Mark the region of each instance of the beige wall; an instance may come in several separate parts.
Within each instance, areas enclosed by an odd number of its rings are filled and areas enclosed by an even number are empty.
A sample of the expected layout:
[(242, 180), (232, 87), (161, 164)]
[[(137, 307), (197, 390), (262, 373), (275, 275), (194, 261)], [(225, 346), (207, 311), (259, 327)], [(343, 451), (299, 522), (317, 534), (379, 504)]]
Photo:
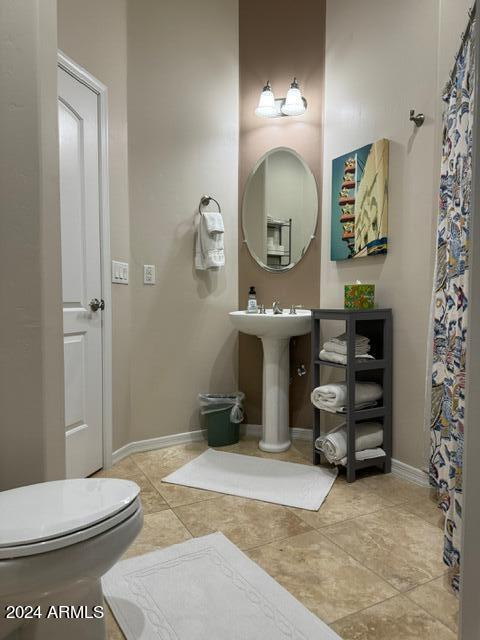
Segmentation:
[[(321, 0), (264, 0), (260, 2), (240, 0), (240, 140), (239, 163), (239, 211), (246, 181), (251, 170), (262, 155), (274, 147), (284, 146), (292, 148), (299, 153), (310, 167), (317, 182), (320, 205), (322, 188), (322, 123), (323, 101), (324, 19), (325, 3)], [(320, 283), (319, 267), (320, 259), (320, 242), (318, 237), (312, 242), (304, 259), (292, 270), (282, 273), (271, 273), (264, 270), (253, 260), (244, 242), (239, 219), (239, 307), (246, 308), (249, 286), (255, 285), (259, 302), (271, 307), (272, 301), (277, 298), (284, 307), (293, 304), (303, 304), (306, 308), (318, 306)], [(246, 394), (247, 420), (253, 424), (261, 424), (262, 390), (262, 350), (260, 341), (254, 337), (240, 334), (240, 387)], [(277, 97), (284, 97), (294, 75), (298, 79), (303, 93), (308, 101), (308, 109), (304, 116), (271, 120), (258, 118), (254, 113), (262, 87), (268, 78)], [(300, 378), (294, 376), (290, 391), (291, 426), (308, 427), (312, 422), (309, 398), (310, 376)], [(309, 339), (299, 338), (291, 342), (291, 358), (292, 370), (304, 362), (309, 370)]]
[[(137, 440), (198, 429), (197, 393), (202, 391), (225, 392), (236, 389), (236, 334), (229, 324), (227, 313), (237, 306), (237, 187), (238, 125), (238, 0), (131, 0), (128, 4), (128, 100), (131, 239), (132, 345), (131, 389), (132, 409), (131, 440)], [(195, 211), (203, 193), (212, 194), (221, 203), (225, 223), (226, 267), (218, 272), (198, 273), (193, 268)], [(143, 286), (143, 267), (144, 263), (157, 265), (157, 286)]]
[[(61, 50), (108, 87), (109, 146), (111, 241), (111, 259), (130, 261), (130, 233), (128, 179), (127, 84), (127, 36), (126, 27), (127, 11), (126, 0), (58, 0), (58, 45)], [(113, 345), (113, 451), (131, 440), (129, 432), (130, 416), (130, 355), (131, 329), (131, 286), (112, 285)]]
[[(440, 161), (439, 136), (441, 132), (439, 95), (454, 54), (459, 45), (459, 33), (466, 25), (466, 16), (458, 8), (458, 0), (443, 0), (441, 6), (435, 1), (362, 0), (362, 12), (356, 0), (327, 0), (326, 55), (325, 142), (321, 278), (321, 306), (326, 307), (343, 306), (343, 284), (357, 280), (376, 283), (378, 305), (394, 308), (394, 457), (416, 467), (424, 467), (425, 452), (423, 428), (429, 313), (432, 286), (434, 219)], [(389, 251), (387, 256), (332, 263), (329, 258), (331, 189), (331, 159), (382, 137), (390, 139)], [(416, 132), (408, 119), (410, 107), (424, 112), (427, 118), (423, 127)], [(352, 20), (354, 15), (355, 29), (345, 28)]]
[(63, 369), (60, 258), (60, 233), (56, 77), (56, 13), (54, 0), (3, 0), (0, 4), (0, 57), (1, 61), (0, 120), (0, 325), (2, 329), (0, 339), (0, 489), (64, 477), (65, 447), (63, 402)]
[(468, 19), (468, 10), (474, 4), (474, 0), (440, 0), (439, 25), (438, 74), (440, 87), (442, 88), (452, 68), (454, 59), (460, 47), (460, 38), (466, 27)]

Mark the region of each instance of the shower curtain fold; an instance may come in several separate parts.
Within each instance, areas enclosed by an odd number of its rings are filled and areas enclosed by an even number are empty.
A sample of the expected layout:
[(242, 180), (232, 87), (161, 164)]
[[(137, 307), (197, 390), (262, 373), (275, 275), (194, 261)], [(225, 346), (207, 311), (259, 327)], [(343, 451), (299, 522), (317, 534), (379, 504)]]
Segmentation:
[(474, 86), (474, 52), (472, 27), (462, 45), (453, 75), (445, 94), (443, 150), (442, 154), (435, 276), (432, 311), (433, 352), (431, 378), (431, 420), (430, 483), (438, 491), (439, 507), (445, 512), (445, 532), (444, 561), (452, 569), (452, 585), (458, 591), (461, 550), (462, 504), (462, 483), (464, 432), (466, 341), (468, 325), (469, 265), (469, 239), (472, 174), (472, 141)]

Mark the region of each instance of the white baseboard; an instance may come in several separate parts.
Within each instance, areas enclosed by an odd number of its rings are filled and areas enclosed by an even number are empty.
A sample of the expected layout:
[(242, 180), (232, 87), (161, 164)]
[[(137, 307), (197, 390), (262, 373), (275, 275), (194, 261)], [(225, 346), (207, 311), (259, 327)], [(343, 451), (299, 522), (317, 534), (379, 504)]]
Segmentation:
[(424, 471), (392, 458), (392, 474), (402, 479), (424, 487), (430, 487), (428, 476)]
[(143, 440), (129, 443), (113, 452), (112, 457), (112, 464), (118, 462), (129, 455), (136, 453), (152, 450), (165, 448), (177, 445), (202, 441), (206, 438), (206, 434), (205, 430), (198, 429), (198, 430)]
[[(312, 430), (308, 428), (291, 428), (290, 431), (291, 438), (299, 440), (310, 441), (312, 437)], [(261, 437), (262, 431), (262, 425), (252, 424), (241, 425), (241, 434), (254, 437)]]
[[(113, 452), (112, 457), (112, 464), (115, 464), (127, 456), (135, 453), (164, 448), (187, 443), (199, 442), (206, 439), (206, 434), (205, 430), (198, 429), (193, 431), (159, 437), (130, 443)], [(428, 487), (429, 483), (427, 474), (422, 470), (411, 466), (396, 459), (392, 459), (392, 475), (421, 486)], [(308, 428), (293, 428), (290, 430), (292, 439), (304, 441), (310, 441), (312, 437), (312, 431)], [(262, 430), (262, 425), (246, 424), (241, 426), (241, 434), (254, 437), (260, 437)]]

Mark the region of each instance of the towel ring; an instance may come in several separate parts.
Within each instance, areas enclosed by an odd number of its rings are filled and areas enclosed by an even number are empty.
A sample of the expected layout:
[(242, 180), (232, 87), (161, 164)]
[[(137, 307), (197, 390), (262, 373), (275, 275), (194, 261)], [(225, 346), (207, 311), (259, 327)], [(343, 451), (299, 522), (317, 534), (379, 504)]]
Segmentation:
[(198, 210), (201, 215), (203, 213), (202, 208), (204, 206), (208, 206), (212, 200), (216, 204), (218, 208), (218, 212), (221, 213), (221, 208), (219, 202), (214, 198), (211, 196), (205, 195), (201, 197)]

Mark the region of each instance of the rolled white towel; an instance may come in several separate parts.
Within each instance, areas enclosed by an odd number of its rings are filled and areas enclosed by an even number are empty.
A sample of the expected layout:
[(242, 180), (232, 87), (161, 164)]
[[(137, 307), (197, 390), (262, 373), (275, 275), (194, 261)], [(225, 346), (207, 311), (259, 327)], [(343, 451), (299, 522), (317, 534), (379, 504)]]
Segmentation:
[[(317, 438), (315, 445), (318, 449), (322, 451), (329, 462), (336, 463), (340, 463), (347, 454), (347, 432), (346, 425), (342, 424), (324, 436)], [(357, 425), (356, 429), (355, 448), (356, 452), (365, 450), (374, 449), (381, 446), (383, 441), (383, 431), (382, 424), (375, 422), (365, 422)]]
[[(347, 405), (347, 387), (346, 383), (334, 383), (332, 384), (322, 385), (316, 388), (312, 391), (311, 398), (312, 403), (317, 406), (319, 402), (326, 407), (336, 410)], [(378, 400), (382, 397), (383, 393), (382, 387), (378, 384), (373, 382), (355, 382), (355, 404), (356, 408), (360, 404), (374, 402)]]
[[(330, 405), (320, 402), (322, 401), (312, 402), (319, 409), (327, 411), (331, 413), (340, 414), (347, 414), (347, 406), (333, 407)], [(377, 401), (371, 401), (369, 402), (364, 402), (355, 404), (355, 410), (360, 410), (377, 406)]]
[[(321, 349), (319, 356), (320, 360), (322, 360), (342, 364), (347, 364), (347, 355), (336, 352), (325, 350), (327, 349)], [(357, 359), (374, 359), (373, 355), (367, 354), (358, 354), (354, 357)]]
[[(346, 344), (340, 344), (331, 340), (327, 340), (323, 345), (323, 349), (329, 352), (332, 352), (344, 355), (348, 352)], [(370, 350), (370, 346), (369, 342), (356, 345), (355, 350), (355, 355), (363, 355), (368, 354)]]
[(336, 384), (332, 384), (322, 385), (314, 389), (311, 395), (311, 399), (314, 404), (317, 402), (321, 402), (333, 408), (346, 405), (347, 396), (347, 389), (345, 383), (340, 383)]

